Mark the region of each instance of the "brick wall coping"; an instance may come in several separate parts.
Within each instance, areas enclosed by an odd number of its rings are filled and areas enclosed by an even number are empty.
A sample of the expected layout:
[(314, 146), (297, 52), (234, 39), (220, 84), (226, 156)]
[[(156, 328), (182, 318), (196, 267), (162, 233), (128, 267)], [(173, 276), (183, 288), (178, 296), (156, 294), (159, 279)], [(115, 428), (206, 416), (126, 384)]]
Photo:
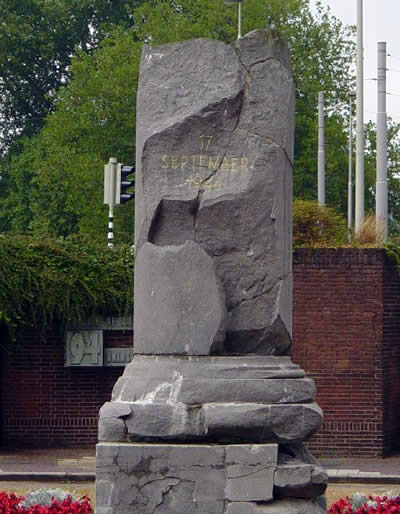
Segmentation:
[(383, 265), (388, 258), (385, 249), (381, 248), (299, 248), (294, 251), (293, 263), (297, 265), (316, 265), (320, 266), (353, 265)]

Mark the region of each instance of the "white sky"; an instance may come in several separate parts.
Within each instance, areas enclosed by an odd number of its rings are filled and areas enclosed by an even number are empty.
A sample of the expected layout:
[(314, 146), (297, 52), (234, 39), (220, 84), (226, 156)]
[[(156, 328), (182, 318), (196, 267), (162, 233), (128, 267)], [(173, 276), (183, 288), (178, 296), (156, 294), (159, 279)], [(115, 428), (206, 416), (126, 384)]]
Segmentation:
[[(387, 53), (394, 57), (387, 57), (387, 91), (393, 94), (387, 96), (387, 112), (395, 121), (400, 122), (400, 0), (364, 0), (364, 79), (377, 78), (377, 42), (387, 42)], [(332, 14), (341, 19), (344, 23), (356, 25), (357, 5), (357, 0), (321, 0), (322, 5), (331, 7)], [(376, 121), (376, 81), (364, 80), (365, 106), (365, 119)], [(311, 0), (311, 5), (315, 6), (317, 0)]]

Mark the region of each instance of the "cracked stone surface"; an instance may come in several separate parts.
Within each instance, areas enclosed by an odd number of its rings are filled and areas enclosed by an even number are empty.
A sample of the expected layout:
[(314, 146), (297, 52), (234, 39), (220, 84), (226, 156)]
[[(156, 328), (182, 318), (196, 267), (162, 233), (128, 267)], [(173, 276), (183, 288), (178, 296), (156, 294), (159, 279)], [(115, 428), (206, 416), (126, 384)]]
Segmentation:
[(184, 514), (188, 513), (205, 514), (253, 514), (276, 513), (311, 514), (323, 512), (320, 506), (321, 501), (317, 493), (308, 495), (307, 491), (298, 491), (296, 500), (290, 499), (281, 499), (274, 501), (273, 491), (282, 480), (280, 459), (286, 460), (287, 452), (279, 456), (278, 445), (198, 445), (99, 443), (97, 447), (96, 479), (96, 514), (123, 514), (132, 512), (136, 514)]

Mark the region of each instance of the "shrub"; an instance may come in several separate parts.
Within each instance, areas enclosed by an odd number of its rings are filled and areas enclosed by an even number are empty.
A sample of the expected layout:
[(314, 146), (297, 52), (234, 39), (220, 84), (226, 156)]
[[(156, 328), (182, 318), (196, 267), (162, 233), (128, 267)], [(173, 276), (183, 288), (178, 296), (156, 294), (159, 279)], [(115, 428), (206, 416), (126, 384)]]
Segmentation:
[(132, 249), (128, 246), (120, 246), (110, 250), (105, 243), (101, 244), (83, 238), (73, 237), (65, 240), (28, 236), (0, 236), (0, 323), (7, 327), (9, 333), (15, 341), (25, 327), (41, 327), (44, 334), (47, 327), (54, 321), (59, 322), (62, 326), (74, 321), (78, 322), (96, 315), (117, 315), (122, 316), (132, 312), (133, 306), (133, 275), (134, 259)]
[(336, 247), (344, 243), (346, 234), (346, 223), (344, 217), (333, 209), (329, 207), (322, 207), (316, 202), (297, 199), (293, 203), (293, 242), (295, 247), (307, 246), (314, 247), (332, 246)]

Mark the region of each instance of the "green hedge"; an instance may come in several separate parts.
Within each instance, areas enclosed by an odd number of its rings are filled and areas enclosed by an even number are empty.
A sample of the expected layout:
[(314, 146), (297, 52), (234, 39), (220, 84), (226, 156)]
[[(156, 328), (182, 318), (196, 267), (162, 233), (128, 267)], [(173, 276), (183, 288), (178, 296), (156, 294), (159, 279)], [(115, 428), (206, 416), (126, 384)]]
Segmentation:
[(51, 323), (58, 322), (65, 326), (70, 321), (81, 321), (95, 314), (104, 315), (126, 315), (133, 310), (133, 279), (134, 257), (132, 248), (128, 246), (120, 246), (110, 251), (105, 243), (101, 245), (79, 237), (72, 237), (66, 240), (55, 240), (50, 238), (22, 236), (0, 236), (0, 324), (6, 327), (10, 339), (16, 341), (21, 330), (27, 327), (39, 327), (44, 334)]

